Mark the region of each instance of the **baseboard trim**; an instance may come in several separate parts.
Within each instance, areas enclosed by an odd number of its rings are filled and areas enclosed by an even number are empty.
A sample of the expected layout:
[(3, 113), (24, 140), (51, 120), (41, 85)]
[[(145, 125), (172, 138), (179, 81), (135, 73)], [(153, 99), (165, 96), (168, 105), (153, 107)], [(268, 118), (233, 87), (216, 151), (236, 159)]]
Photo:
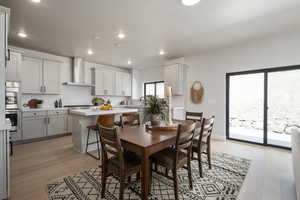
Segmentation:
[(226, 136), (224, 135), (219, 134), (215, 133), (216, 134), (212, 133), (212, 136), (211, 136), (213, 140), (227, 141), (226, 140)]

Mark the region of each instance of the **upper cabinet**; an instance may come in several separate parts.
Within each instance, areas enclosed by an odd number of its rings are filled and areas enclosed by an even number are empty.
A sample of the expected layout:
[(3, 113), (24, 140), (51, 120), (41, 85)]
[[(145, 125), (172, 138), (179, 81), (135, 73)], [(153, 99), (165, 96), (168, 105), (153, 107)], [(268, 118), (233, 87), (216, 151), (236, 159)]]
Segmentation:
[(28, 57), (24, 56), (22, 60), (21, 66), (19, 69), (19, 74), (21, 82), (22, 93), (33, 94), (60, 94), (60, 88), (61, 82), (60, 78), (61, 70), (61, 63), (56, 61), (47, 60), (35, 58)]
[(164, 75), (165, 87), (167, 87), (171, 86), (172, 88), (173, 95), (183, 95), (184, 85), (184, 65), (182, 64), (172, 64), (174, 65), (169, 65), (164, 67)]
[(42, 77), (42, 68), (43, 64), (42, 60), (28, 57), (23, 57), (22, 62), (22, 64), (19, 69), (20, 81), (21, 81), (22, 93), (30, 93), (34, 94), (41, 93), (43, 92)]
[(21, 64), (21, 60), (22, 56), (21, 53), (12, 51), (10, 51), (9, 60), (8, 58), (6, 69), (6, 80), (9, 81), (20, 81), (19, 70)]
[(110, 96), (115, 95), (115, 82), (116, 78), (115, 76), (115, 72), (111, 70), (101, 69), (95, 69), (95, 95), (108, 95)]
[(61, 63), (59, 62), (47, 60), (44, 60), (43, 63), (43, 77), (44, 93), (51, 94), (58, 94), (60, 93), (61, 81), (60, 74), (61, 76)]
[(116, 72), (116, 95), (119, 96), (131, 96), (132, 85), (131, 82), (131, 75), (130, 73), (122, 72)]
[(126, 72), (117, 71), (110, 69), (105, 68), (100, 66), (101, 67), (97, 67), (98, 65), (95, 65), (96, 67), (92, 72), (93, 76), (92, 82), (95, 84), (94, 95), (99, 95), (99, 96), (103, 95), (114, 96), (131, 96), (131, 81), (131, 74)]

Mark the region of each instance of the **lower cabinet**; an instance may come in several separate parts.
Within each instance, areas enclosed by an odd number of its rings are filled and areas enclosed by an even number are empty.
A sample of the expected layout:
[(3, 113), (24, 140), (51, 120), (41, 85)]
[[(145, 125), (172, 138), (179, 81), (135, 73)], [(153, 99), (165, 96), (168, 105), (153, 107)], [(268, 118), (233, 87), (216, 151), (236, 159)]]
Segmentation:
[(47, 132), (47, 136), (50, 136), (62, 134), (67, 132), (67, 116), (65, 115), (60, 115), (56, 116), (49, 116), (48, 119)]
[(45, 137), (46, 135), (46, 118), (40, 118), (36, 117), (38, 118), (23, 118), (22, 126), (23, 132), (23, 140), (31, 139), (36, 138)]
[(68, 119), (67, 114), (47, 115), (41, 115), (37, 112), (26, 112), (24, 117), (23, 113), (22, 126), (22, 130), (23, 140), (33, 139), (38, 138), (63, 134), (68, 132), (67, 125), (67, 121)]

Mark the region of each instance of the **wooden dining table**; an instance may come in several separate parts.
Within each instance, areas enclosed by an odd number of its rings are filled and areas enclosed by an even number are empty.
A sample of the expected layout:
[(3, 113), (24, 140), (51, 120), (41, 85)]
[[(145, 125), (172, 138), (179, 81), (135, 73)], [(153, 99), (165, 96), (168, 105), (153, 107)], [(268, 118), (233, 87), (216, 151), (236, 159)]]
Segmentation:
[(176, 130), (170, 131), (155, 131), (151, 132), (151, 131), (147, 132), (144, 125), (137, 127), (132, 127), (120, 128), (119, 131), (122, 147), (126, 150), (133, 152), (140, 156), (142, 160), (142, 177), (141, 181), (142, 189), (142, 199), (147, 200), (149, 194), (150, 168), (150, 164), (149, 157), (153, 154), (170, 146), (175, 144), (176, 140)]

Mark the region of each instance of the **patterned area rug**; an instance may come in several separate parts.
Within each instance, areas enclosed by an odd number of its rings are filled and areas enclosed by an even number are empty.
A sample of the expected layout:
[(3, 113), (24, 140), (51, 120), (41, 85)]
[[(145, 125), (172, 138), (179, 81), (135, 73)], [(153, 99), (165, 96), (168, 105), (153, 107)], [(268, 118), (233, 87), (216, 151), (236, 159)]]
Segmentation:
[[(202, 200), (236, 200), (239, 192), (250, 165), (250, 160), (221, 153), (214, 153), (212, 156), (212, 169), (209, 170), (206, 160), (203, 165), (204, 171), (204, 177), (200, 179), (197, 160), (192, 162), (193, 180), (193, 190), (189, 190), (187, 170), (183, 169), (178, 171), (179, 189), (179, 197), (183, 200), (193, 199)], [(90, 169), (74, 175), (62, 178), (62, 179), (48, 185), (48, 194), (49, 200), (101, 200), (101, 170), (99, 167), (94, 169)], [(155, 173), (153, 173), (152, 189), (149, 199), (154, 200), (169, 200), (174, 199), (173, 184), (172, 180), (166, 179), (166, 178)], [(106, 197), (104, 199), (113, 200), (118, 200), (119, 194), (119, 184), (116, 178), (108, 178)], [(141, 189), (140, 184), (136, 183), (129, 189), (125, 190), (124, 199), (132, 200), (136, 200), (140, 199)]]

